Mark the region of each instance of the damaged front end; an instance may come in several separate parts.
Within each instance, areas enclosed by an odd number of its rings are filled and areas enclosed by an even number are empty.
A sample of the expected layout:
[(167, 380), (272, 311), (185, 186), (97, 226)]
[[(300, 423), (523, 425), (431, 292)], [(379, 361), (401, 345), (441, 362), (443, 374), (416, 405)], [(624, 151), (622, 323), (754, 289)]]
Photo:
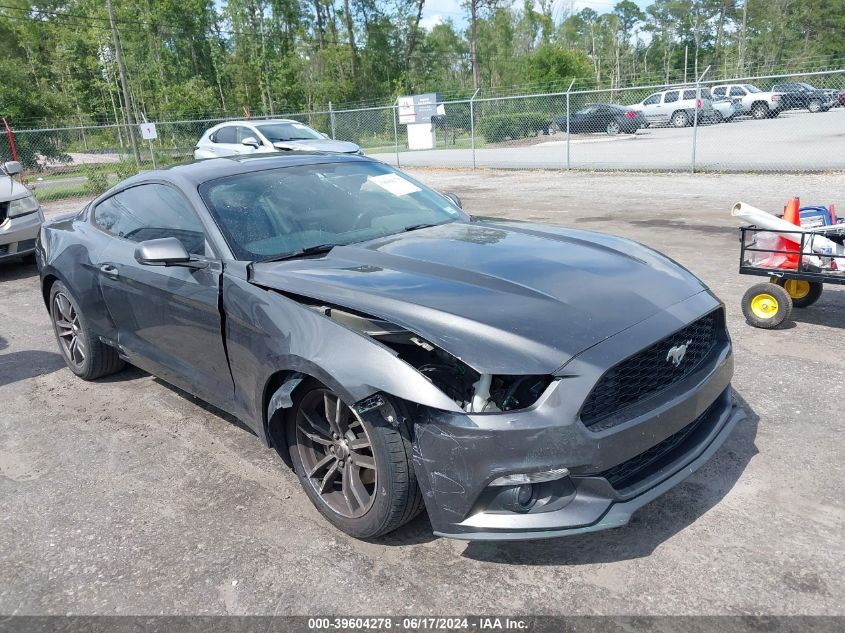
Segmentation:
[(326, 317), (387, 347), (400, 359), (413, 367), (460, 407), (464, 411), (470, 413), (490, 413), (525, 409), (533, 405), (553, 381), (553, 376), (519, 375), (497, 375), (480, 373), (466, 363), (412, 332), (384, 320), (320, 302), (315, 302), (308, 305)]

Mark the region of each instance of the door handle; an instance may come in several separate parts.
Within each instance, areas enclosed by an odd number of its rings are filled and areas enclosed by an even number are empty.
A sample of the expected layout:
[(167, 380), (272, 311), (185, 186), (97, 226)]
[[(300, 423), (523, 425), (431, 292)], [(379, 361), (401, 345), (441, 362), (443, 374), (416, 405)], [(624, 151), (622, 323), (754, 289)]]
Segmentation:
[(110, 278), (114, 279), (118, 278), (119, 274), (117, 268), (110, 264), (105, 264), (100, 266), (100, 271), (105, 275)]

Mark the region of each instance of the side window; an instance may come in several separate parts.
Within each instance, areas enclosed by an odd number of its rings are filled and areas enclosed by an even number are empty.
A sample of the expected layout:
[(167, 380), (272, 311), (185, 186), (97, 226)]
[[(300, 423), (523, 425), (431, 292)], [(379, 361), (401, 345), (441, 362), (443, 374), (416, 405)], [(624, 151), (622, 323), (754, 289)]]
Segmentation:
[(237, 126), (237, 142), (240, 143), (245, 139), (251, 137), (257, 139), (259, 138), (257, 133), (251, 129), (247, 127), (241, 126)]
[[(726, 93), (726, 87), (722, 86), (720, 87), (714, 88), (712, 92), (713, 96), (718, 98), (720, 97), (724, 97)], [(737, 89), (735, 87), (731, 89), (731, 95), (733, 95), (733, 91)]]
[(735, 86), (731, 88), (730, 92), (730, 96), (733, 97), (741, 97), (747, 95), (746, 91), (742, 88), (738, 86)]
[(234, 126), (226, 126), (219, 129), (214, 133), (212, 140), (216, 143), (237, 143), (237, 128)]
[[(684, 90), (683, 93), (683, 98), (684, 100), (688, 100), (695, 99), (696, 97), (696, 90)], [(703, 94), (702, 92), (702, 96), (704, 96)]]
[(643, 105), (654, 105), (660, 103), (661, 96), (658, 92), (658, 94), (653, 94), (643, 101)]
[(189, 203), (173, 188), (160, 184), (147, 184), (126, 189), (97, 206), (94, 213), (95, 223), (103, 230), (114, 235), (136, 242), (167, 237), (175, 237), (181, 241), (189, 253), (199, 255), (206, 255), (206, 243), (204, 231), (198, 218)]
[(677, 102), (679, 97), (678, 91), (670, 91), (665, 93), (664, 98), (664, 103), (670, 103)]

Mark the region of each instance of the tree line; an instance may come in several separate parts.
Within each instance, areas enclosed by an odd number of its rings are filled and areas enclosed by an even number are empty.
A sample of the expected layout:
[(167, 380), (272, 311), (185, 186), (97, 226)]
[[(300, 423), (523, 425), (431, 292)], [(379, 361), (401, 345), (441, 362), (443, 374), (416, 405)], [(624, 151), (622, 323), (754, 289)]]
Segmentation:
[[(842, 0), (656, 0), (644, 9), (630, 0), (622, 0), (604, 14), (588, 8), (576, 12), (565, 0), (462, 0), (463, 17), (423, 26), (425, 0), (231, 0), (114, 0), (115, 26), (125, 59), (131, 100), (137, 119), (166, 120), (249, 114), (288, 113), (343, 104), (388, 104), (399, 94), (435, 91), (449, 97), (526, 90), (564, 89), (574, 78), (580, 87), (606, 87), (682, 81), (711, 65), (711, 77), (841, 66), (845, 56), (845, 8)], [(19, 127), (41, 120), (84, 123), (124, 121), (124, 106), (115, 53), (115, 41), (104, 3), (99, 0), (0, 0), (0, 113)]]

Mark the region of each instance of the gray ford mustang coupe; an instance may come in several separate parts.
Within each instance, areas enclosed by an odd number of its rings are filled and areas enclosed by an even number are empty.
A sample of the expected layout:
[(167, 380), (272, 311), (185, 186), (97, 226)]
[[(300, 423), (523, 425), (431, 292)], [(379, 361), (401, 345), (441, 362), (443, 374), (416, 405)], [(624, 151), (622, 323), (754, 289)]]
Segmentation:
[(602, 234), (527, 223), (474, 218), (462, 211), (457, 196), (437, 193), (393, 168), (361, 156), (298, 154), (213, 159), (130, 177), (97, 198), (78, 214), (58, 218), (42, 227), (37, 252), (44, 297), (66, 365), (79, 377), (91, 381), (133, 364), (239, 418), (294, 468), (307, 495), (327, 520), (354, 537), (373, 538), (398, 528), (426, 508), (435, 534), (466, 539), (528, 539), (580, 533), (624, 525), (635, 510), (682, 481), (709, 459), (744, 415), (731, 395), (732, 351), (722, 304), (696, 277), (671, 260), (640, 244)]

